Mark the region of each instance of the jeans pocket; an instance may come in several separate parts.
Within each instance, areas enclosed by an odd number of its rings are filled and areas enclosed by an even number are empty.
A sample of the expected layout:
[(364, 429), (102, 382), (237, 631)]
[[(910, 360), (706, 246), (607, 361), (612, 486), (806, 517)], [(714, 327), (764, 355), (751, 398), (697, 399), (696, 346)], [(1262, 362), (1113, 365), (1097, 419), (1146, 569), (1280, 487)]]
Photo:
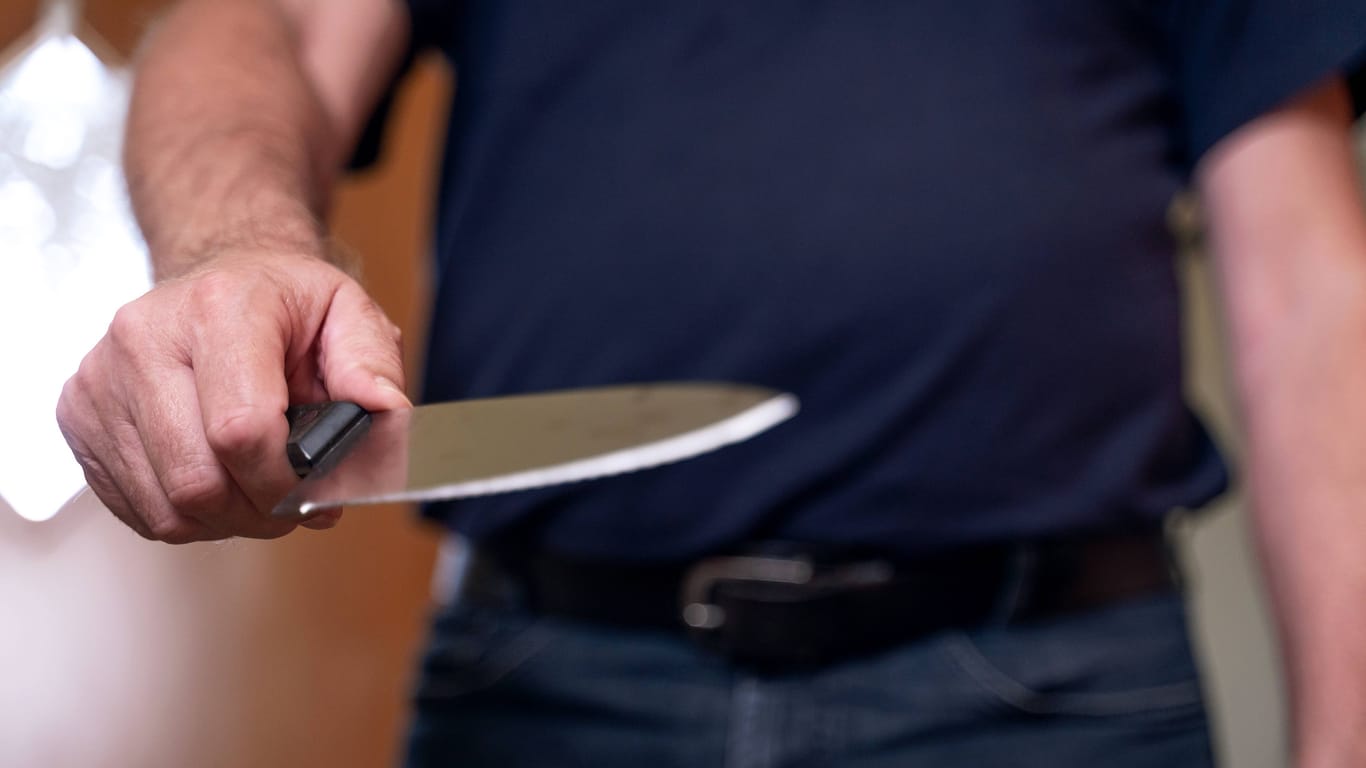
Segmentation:
[(1095, 612), (1033, 624), (953, 633), (945, 636), (942, 648), (953, 666), (989, 701), (1021, 714), (1043, 716), (1162, 716), (1205, 715), (1197, 668), (1189, 642), (1182, 601), (1177, 595), (1124, 602)]
[(416, 695), (418, 704), (448, 701), (492, 688), (531, 662), (546, 646), (551, 638), (541, 621), (530, 615), (516, 610), (488, 608), (457, 603), (442, 609), (433, 620), (429, 644), (422, 661)]

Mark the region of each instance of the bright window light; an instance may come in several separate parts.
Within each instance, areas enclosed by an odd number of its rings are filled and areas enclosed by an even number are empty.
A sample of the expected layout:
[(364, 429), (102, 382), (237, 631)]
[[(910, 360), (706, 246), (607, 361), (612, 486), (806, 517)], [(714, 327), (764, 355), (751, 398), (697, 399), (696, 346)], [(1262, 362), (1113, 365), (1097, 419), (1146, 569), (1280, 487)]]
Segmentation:
[(7, 407), (0, 433), (0, 504), (33, 521), (48, 519), (84, 487), (84, 478), (56, 426), (54, 412), (62, 385), (104, 331), (115, 310), (150, 287), (150, 271), (145, 249), (129, 209), (119, 161), (129, 82), (127, 72), (108, 68), (72, 33), (68, 23), (48, 24), (34, 42), (0, 69), (0, 361), (0, 399)]

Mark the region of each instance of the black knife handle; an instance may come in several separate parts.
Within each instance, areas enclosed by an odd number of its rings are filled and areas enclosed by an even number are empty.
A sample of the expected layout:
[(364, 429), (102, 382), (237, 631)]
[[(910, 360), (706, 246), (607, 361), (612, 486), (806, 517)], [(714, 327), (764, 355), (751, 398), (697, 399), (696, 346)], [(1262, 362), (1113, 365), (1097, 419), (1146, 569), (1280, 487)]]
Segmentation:
[(370, 422), (370, 414), (356, 403), (343, 401), (336, 401), (289, 407), (285, 414), (290, 426), (286, 452), (296, 474), (302, 478), (333, 456), (338, 456), (357, 438), (364, 433)]

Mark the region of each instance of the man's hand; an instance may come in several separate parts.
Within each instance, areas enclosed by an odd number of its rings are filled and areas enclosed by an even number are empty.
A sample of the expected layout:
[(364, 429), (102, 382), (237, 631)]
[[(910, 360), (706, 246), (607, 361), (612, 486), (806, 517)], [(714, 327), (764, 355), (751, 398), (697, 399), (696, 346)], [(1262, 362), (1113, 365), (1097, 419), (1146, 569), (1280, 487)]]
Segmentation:
[[(102, 341), (92, 350), (62, 392), (57, 419), (94, 492), (122, 520), (144, 537), (174, 543), (242, 536), (269, 538), (286, 534), (296, 523), (271, 519), (270, 511), (296, 481), (284, 451), (288, 428), (283, 414), (288, 404), (345, 398), (372, 410), (406, 407), (398, 329), (352, 279), (320, 259), (256, 252), (218, 258), (181, 277), (170, 279), (119, 311)], [(313, 527), (326, 527), (334, 518), (316, 518)]]
[[(287, 533), (294, 523), (272, 520), (268, 514), (296, 480), (285, 456), (288, 404), (346, 398), (374, 411), (406, 406), (397, 330), (352, 278), (322, 259), (320, 225), (332, 184), (373, 104), (398, 65), (407, 37), (407, 14), (399, 0), (184, 0), (163, 20), (139, 57), (128, 121), (125, 161), (131, 197), (160, 281), (150, 293), (123, 308), (62, 393), (57, 418), (94, 491), (121, 519), (147, 538), (183, 542), (232, 536), (273, 537)], [(324, 528), (335, 516), (308, 523)]]

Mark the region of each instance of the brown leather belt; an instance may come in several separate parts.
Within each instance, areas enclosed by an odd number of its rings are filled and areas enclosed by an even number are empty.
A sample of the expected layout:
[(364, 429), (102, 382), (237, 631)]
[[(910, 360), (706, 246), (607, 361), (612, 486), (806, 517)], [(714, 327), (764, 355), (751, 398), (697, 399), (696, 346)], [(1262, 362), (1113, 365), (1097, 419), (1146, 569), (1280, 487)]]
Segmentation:
[(1174, 588), (1179, 582), (1162, 533), (1154, 530), (1135, 533), (1113, 534), (974, 548), (909, 560), (790, 544), (759, 544), (732, 555), (707, 558), (684, 565), (630, 564), (568, 559), (539, 554), (481, 549), (473, 553), (457, 591), (461, 600), (515, 604), (545, 616), (624, 627), (686, 631), (702, 645), (738, 663), (777, 670), (816, 666), (882, 650), (941, 630), (997, 623), (1021, 623), (1090, 610), (1111, 603)]

